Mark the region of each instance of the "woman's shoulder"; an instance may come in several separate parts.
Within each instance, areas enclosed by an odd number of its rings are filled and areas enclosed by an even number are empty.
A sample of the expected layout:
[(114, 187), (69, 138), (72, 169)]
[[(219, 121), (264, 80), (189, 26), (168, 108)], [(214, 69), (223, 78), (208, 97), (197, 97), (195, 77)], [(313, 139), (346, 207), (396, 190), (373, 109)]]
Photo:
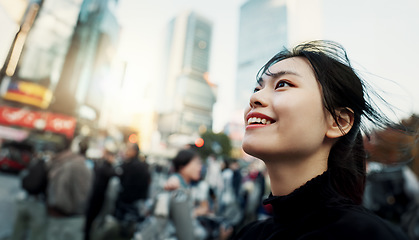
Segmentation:
[(275, 232), (275, 228), (276, 228), (275, 224), (272, 218), (268, 218), (270, 219), (255, 221), (246, 225), (241, 229), (239, 231), (235, 236), (234, 239), (237, 240), (241, 240), (250, 239), (254, 240), (263, 239), (267, 239), (271, 234)]
[(360, 239), (401, 240), (406, 240), (408, 239), (400, 228), (382, 219), (366, 209), (360, 206), (349, 206), (345, 207), (323, 209), (317, 213), (290, 224), (279, 224), (271, 218), (263, 221), (257, 221), (249, 224), (241, 229), (234, 239), (240, 240), (249, 239), (305, 239)]
[(351, 206), (335, 208), (331, 208), (324, 212), (325, 216), (331, 216), (332, 221), (329, 222), (320, 228), (313, 231), (311, 235), (322, 235), (324, 239), (368, 239), (407, 239), (406, 235), (402, 231), (399, 227), (383, 219), (361, 206), (355, 205)]

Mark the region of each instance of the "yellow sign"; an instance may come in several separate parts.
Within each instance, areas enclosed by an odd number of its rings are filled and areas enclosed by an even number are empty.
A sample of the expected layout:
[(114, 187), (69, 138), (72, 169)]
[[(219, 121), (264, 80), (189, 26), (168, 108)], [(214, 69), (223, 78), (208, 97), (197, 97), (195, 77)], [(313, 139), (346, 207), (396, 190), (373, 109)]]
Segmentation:
[(51, 101), (52, 97), (52, 92), (47, 88), (35, 83), (19, 81), (12, 81), (9, 85), (6, 92), (3, 96), (4, 99), (18, 102), (35, 106), (44, 109), (48, 107)]

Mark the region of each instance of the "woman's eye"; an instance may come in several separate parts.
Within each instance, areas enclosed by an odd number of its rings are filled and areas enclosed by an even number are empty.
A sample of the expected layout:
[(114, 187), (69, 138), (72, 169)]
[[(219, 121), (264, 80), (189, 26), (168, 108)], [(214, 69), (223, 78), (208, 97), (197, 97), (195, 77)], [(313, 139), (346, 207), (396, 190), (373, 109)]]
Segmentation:
[(275, 89), (285, 87), (290, 87), (291, 85), (291, 84), (285, 81), (279, 81), (277, 84)]
[(254, 87), (253, 93), (255, 93), (259, 91), (260, 89), (256, 87), (255, 89)]

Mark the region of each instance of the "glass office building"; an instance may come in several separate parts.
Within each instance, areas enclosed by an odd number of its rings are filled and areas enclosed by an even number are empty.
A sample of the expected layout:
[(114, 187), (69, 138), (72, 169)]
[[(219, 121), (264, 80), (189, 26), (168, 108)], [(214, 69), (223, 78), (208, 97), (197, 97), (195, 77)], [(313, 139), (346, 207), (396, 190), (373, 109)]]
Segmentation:
[(212, 112), (215, 101), (214, 85), (209, 81), (208, 76), (210, 53), (211, 47), (212, 23), (208, 20), (194, 12), (187, 11), (180, 15), (171, 21), (169, 25), (169, 33), (167, 49), (168, 56), (166, 66), (168, 66), (165, 81), (165, 98), (159, 123), (159, 131), (166, 137), (172, 134), (182, 134), (189, 135), (198, 133), (200, 129), (212, 129)]
[(235, 86), (235, 109), (242, 109), (248, 104), (249, 98), (255, 86), (256, 80), (255, 76), (260, 68), (278, 51), (288, 44), (287, 13), (286, 1), (270, 0), (249, 0), (240, 7), (240, 15), (237, 64), (237, 78)]

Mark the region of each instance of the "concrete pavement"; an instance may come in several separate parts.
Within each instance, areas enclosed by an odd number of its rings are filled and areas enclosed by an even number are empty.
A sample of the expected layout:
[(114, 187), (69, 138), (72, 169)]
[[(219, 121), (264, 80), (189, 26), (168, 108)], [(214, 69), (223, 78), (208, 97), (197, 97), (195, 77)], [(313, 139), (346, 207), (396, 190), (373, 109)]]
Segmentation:
[(17, 196), (20, 191), (20, 181), (18, 175), (16, 175), (0, 172), (0, 240), (8, 239), (12, 231), (15, 219), (15, 213), (16, 209), (15, 200)]

